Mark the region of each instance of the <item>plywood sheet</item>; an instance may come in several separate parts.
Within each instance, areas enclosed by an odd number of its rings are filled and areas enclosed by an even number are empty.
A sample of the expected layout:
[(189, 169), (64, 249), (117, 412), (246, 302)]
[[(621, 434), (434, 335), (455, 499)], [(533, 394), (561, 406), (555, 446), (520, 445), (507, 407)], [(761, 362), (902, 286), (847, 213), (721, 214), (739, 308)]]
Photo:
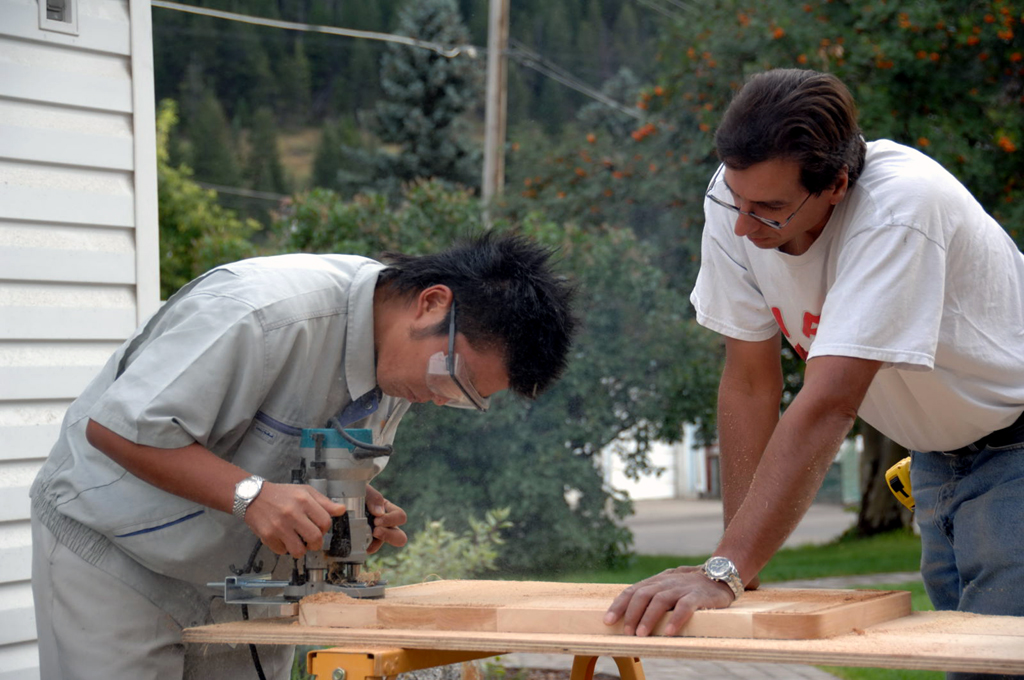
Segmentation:
[[(602, 620), (607, 607), (626, 586), (619, 584), (578, 584), (533, 582), (477, 581), (451, 580), (388, 589), (385, 598), (377, 600), (356, 600), (332, 593), (305, 598), (299, 605), (299, 625), (325, 627), (545, 634), (622, 635), (622, 625), (606, 626)], [(764, 589), (746, 593), (728, 609), (698, 611), (678, 635), (698, 637), (772, 639), (818, 639), (853, 631), (910, 614), (910, 593), (903, 591)]]
[[(800, 640), (682, 637), (643, 637), (613, 635), (540, 634), (320, 627), (299, 625), (297, 618), (241, 621), (190, 628), (183, 631), (183, 640), (191, 644), (294, 644), (344, 647), (361, 651), (383, 647), (426, 650), (481, 651), (495, 654), (511, 652), (729, 661), (896, 668), (1024, 675), (1024, 617), (983, 616), (958, 612), (929, 612), (921, 612), (826, 639)], [(681, 677), (688, 669), (681, 668)]]

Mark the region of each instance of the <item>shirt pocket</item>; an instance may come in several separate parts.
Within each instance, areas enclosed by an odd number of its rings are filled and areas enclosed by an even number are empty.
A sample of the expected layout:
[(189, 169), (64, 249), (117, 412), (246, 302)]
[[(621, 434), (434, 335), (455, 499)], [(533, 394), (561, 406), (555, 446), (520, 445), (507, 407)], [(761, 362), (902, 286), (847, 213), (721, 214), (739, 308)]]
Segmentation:
[[(155, 572), (197, 584), (219, 581), (246, 565), (259, 539), (244, 522), (231, 514), (214, 510), (188, 500), (150, 487), (153, 493), (147, 500), (156, 512), (147, 513), (147, 520), (117, 527), (111, 537), (119, 547), (145, 566)], [(269, 482), (286, 483), (290, 481), (292, 469), (299, 465), (301, 429), (259, 412), (250, 425), (231, 461), (251, 474), (259, 475)], [(263, 562), (262, 572), (273, 569), (278, 557), (263, 546), (255, 563)]]

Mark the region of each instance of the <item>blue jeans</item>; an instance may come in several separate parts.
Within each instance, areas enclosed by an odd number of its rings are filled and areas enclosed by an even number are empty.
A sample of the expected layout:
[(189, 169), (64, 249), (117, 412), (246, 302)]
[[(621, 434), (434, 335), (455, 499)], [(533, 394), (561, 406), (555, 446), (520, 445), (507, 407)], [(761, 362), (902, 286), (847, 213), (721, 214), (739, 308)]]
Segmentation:
[[(921, 571), (928, 594), (936, 610), (951, 610), (993, 615), (1024, 616), (1024, 442), (997, 448), (986, 448), (976, 453), (953, 456), (937, 452), (912, 452), (911, 485), (922, 542)], [(999, 676), (963, 673), (948, 673), (947, 678), (1020, 678), (1024, 676)]]

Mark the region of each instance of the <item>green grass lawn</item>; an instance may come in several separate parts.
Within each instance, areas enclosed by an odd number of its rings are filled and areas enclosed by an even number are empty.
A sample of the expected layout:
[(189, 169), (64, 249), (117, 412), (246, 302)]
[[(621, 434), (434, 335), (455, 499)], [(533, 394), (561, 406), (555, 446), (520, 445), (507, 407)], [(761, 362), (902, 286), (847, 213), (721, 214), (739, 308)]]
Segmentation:
[[(844, 537), (830, 544), (780, 550), (761, 573), (762, 583), (881, 573), (918, 571), (920, 561), (920, 539), (909, 532), (900, 531), (861, 539)], [(685, 564), (701, 564), (708, 555), (690, 556), (635, 556), (623, 569), (582, 571), (556, 575), (538, 576), (538, 580), (590, 583), (633, 583), (670, 568)], [(848, 667), (822, 667), (823, 670), (846, 680), (941, 680), (946, 676), (942, 672)], [(912, 595), (912, 606), (915, 611), (933, 610), (922, 583), (916, 582), (871, 586), (883, 590), (909, 590)]]
[[(843, 538), (826, 545), (814, 545), (780, 550), (761, 573), (762, 583), (830, 577), (881, 573), (918, 571), (920, 562), (920, 539), (910, 532), (898, 531), (862, 539)], [(670, 568), (685, 564), (696, 565), (703, 563), (709, 555), (690, 556), (634, 556), (625, 568), (612, 570), (602, 569), (532, 577), (536, 580), (548, 580), (585, 583), (633, 583)]]

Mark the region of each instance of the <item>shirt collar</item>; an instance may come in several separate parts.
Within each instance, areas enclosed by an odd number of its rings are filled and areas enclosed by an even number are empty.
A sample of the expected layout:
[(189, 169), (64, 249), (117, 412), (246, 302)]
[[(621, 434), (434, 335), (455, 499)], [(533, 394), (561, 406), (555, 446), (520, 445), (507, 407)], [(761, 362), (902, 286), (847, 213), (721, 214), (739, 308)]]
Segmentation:
[(377, 387), (376, 377), (374, 339), (374, 295), (378, 276), (385, 266), (378, 262), (369, 260), (359, 268), (353, 277), (348, 298), (346, 350), (344, 360), (345, 376), (351, 399), (355, 400)]

